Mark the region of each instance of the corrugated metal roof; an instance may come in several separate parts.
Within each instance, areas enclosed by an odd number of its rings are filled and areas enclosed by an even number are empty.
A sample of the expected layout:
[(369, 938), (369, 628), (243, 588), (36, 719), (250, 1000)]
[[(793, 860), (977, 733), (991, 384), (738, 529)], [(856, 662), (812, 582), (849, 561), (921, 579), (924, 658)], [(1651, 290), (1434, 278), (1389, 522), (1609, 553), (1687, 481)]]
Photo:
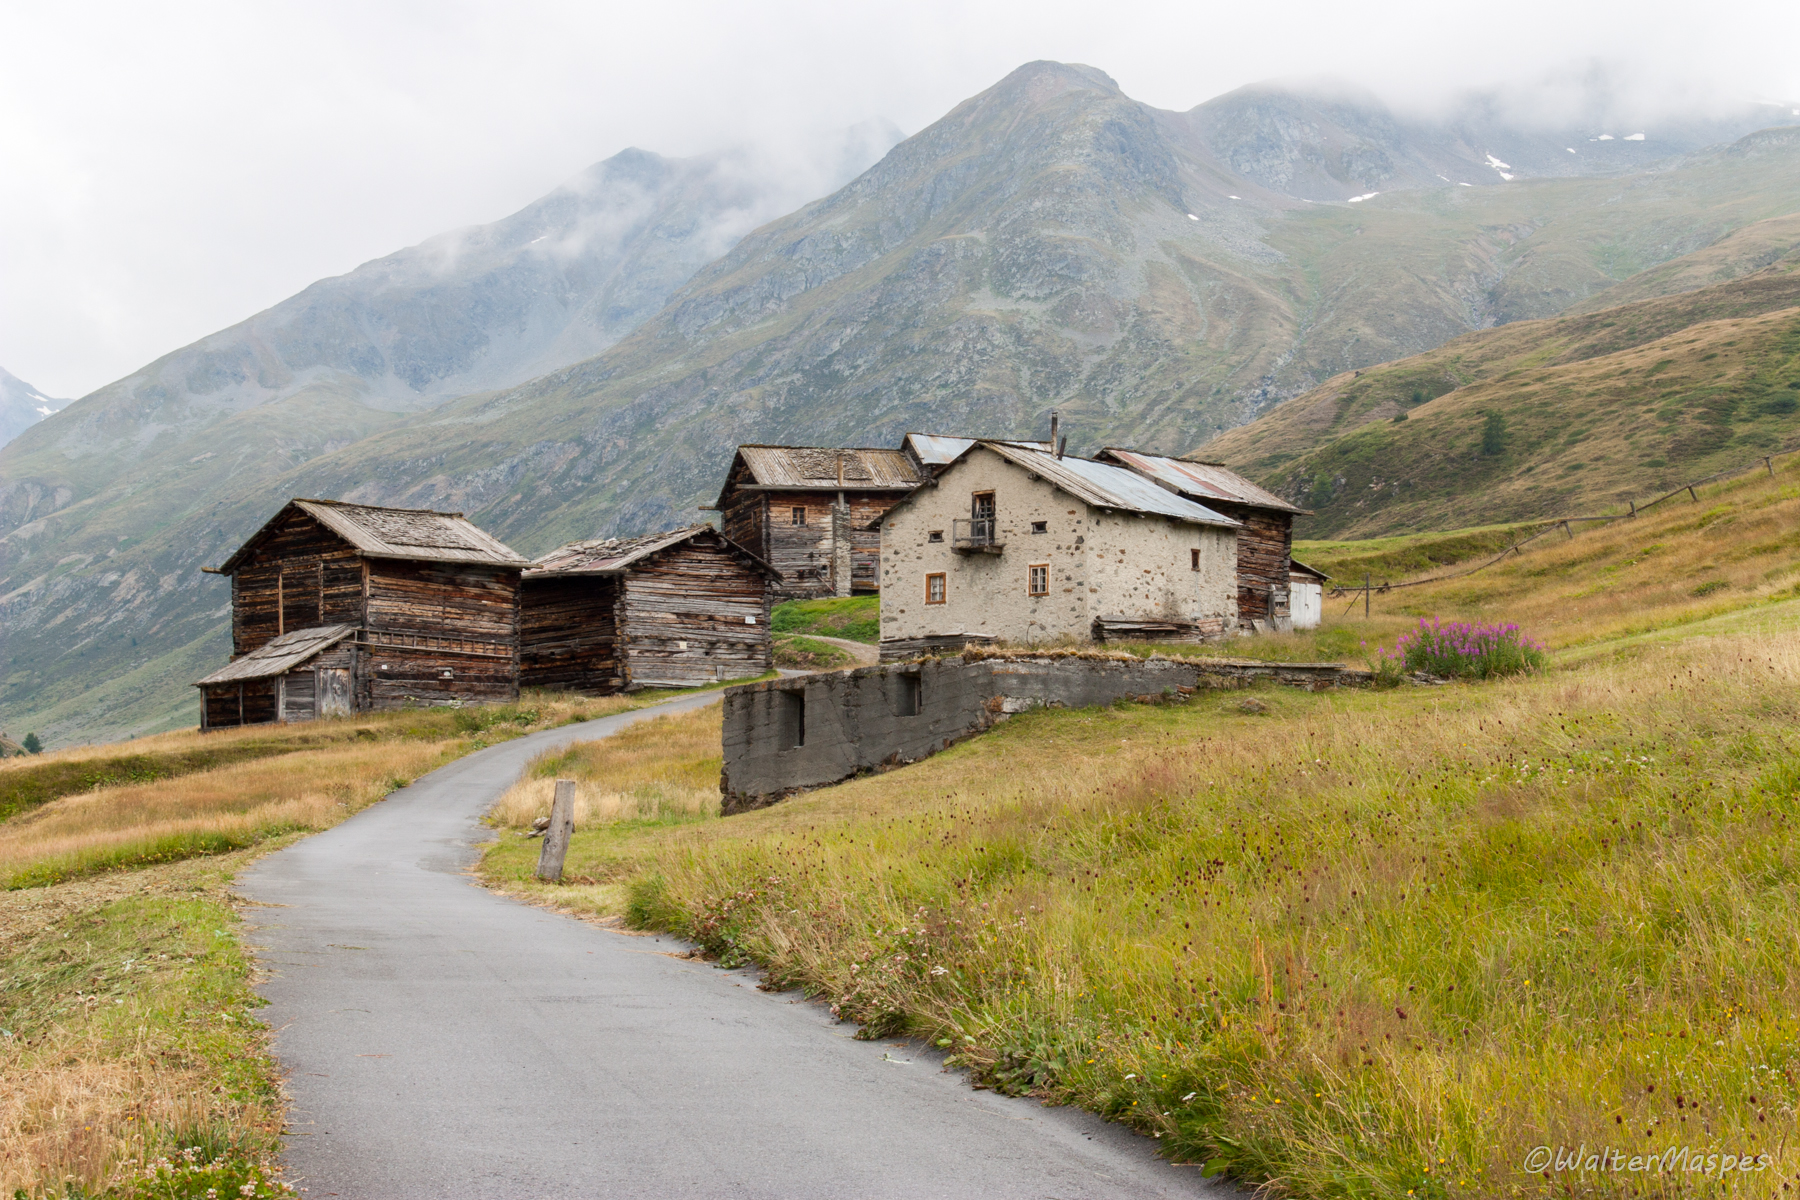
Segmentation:
[(368, 557), (525, 567), (527, 560), (468, 521), (462, 514), (348, 504), (332, 500), (293, 499), (217, 569), (218, 573), (231, 574), (291, 508), (306, 512)]
[(195, 686), (242, 682), (284, 674), (354, 633), (357, 627), (353, 625), (333, 625), (308, 628), (287, 633), (196, 682)]
[(1040, 476), (1063, 490), (1097, 507), (1167, 516), (1192, 523), (1237, 528), (1241, 523), (1175, 494), (1125, 467), (1066, 455), (1060, 458), (1046, 450), (1031, 449), (1014, 443), (982, 441), (980, 445)]
[[(905, 439), (906, 446), (910, 448), (919, 461), (929, 466), (944, 466), (954, 461), (979, 439), (944, 435), (909, 433)], [(1006, 443), (1028, 448), (1046, 450), (1053, 449), (1047, 442), (1035, 441), (1019, 441)]]
[(909, 490), (926, 480), (902, 450), (867, 448), (837, 448), (739, 445), (737, 453), (749, 468), (756, 484), (767, 487), (870, 490), (875, 489)]
[(1109, 447), (1098, 456), (1103, 461), (1110, 459), (1163, 485), (1199, 500), (1220, 500), (1303, 515), (1309, 512), (1276, 496), (1223, 466)]

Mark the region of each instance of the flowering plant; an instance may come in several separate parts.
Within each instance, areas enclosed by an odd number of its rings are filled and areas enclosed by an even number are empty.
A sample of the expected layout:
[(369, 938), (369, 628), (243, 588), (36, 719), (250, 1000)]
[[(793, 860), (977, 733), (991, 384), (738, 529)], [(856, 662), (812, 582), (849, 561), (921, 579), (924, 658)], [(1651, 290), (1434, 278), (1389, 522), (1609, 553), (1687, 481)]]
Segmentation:
[(1417, 629), (1398, 638), (1394, 651), (1384, 652), (1384, 658), (1409, 672), (1422, 672), (1441, 677), (1482, 679), (1542, 669), (1546, 661), (1546, 647), (1524, 634), (1516, 624), (1496, 625), (1465, 622), (1444, 622), (1434, 619), (1421, 619)]

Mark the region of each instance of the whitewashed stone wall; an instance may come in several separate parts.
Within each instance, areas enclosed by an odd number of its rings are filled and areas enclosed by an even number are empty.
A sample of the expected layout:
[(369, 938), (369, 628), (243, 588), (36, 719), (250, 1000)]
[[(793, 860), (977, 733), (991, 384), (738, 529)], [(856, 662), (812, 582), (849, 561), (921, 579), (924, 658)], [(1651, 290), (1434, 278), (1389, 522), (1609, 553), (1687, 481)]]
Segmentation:
[[(885, 640), (974, 634), (1028, 645), (1068, 636), (1087, 640), (1096, 616), (1119, 616), (1193, 621), (1220, 620), (1234, 628), (1236, 605), (1236, 531), (1093, 509), (991, 451), (976, 446), (931, 485), (923, 487), (885, 518), (881, 532), (881, 638)], [(994, 492), (1001, 554), (959, 553), (953, 549), (955, 521), (969, 519), (973, 494)], [(947, 579), (945, 604), (926, 604), (926, 576), (941, 572)], [(1029, 567), (1049, 565), (1049, 595), (1029, 596)], [(1192, 550), (1200, 550), (1200, 570), (1192, 569)], [(1042, 521), (1047, 532), (1032, 534), (1032, 523)], [(928, 540), (933, 530), (943, 531), (941, 544)]]

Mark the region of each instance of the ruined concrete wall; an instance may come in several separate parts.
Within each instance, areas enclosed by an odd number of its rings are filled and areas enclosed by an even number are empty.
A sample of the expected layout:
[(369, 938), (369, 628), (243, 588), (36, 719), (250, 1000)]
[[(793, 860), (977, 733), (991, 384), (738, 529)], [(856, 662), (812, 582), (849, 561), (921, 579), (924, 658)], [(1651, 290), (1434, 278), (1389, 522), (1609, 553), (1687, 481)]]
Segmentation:
[(1236, 686), (1255, 678), (1270, 678), (1311, 688), (1358, 680), (1367, 672), (1347, 672), (1332, 664), (1272, 664), (1211, 660), (1143, 659), (1037, 655), (936, 659), (770, 681), (726, 689), (724, 694), (722, 808), (726, 814), (762, 807), (796, 791), (828, 785), (861, 773), (917, 761), (987, 728), (1011, 714), (1037, 707), (1089, 707), (1119, 700), (1189, 693), (1201, 686)]

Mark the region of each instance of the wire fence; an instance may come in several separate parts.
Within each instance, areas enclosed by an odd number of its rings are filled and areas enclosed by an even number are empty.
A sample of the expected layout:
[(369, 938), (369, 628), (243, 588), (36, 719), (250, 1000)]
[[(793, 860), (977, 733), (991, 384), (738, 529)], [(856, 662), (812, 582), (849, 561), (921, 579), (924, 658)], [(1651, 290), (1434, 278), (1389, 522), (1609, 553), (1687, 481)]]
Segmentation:
[(1631, 501), (1627, 512), (1608, 515), (1555, 517), (1543, 519), (1542, 528), (1510, 545), (1491, 558), (1474, 566), (1421, 580), (1375, 584), (1367, 574), (1362, 586), (1335, 584), (1330, 594), (1333, 598), (1354, 597), (1345, 614), (1353, 608), (1357, 599), (1361, 599), (1367, 613), (1371, 594), (1385, 594), (1389, 591), (1438, 583), (1469, 576), (1496, 565), (1511, 555), (1522, 554), (1523, 547), (1559, 529), (1573, 539), (1572, 523), (1589, 522), (1605, 523), (1633, 519), (1657, 505), (1686, 492), (1692, 502), (1697, 502), (1696, 487), (1750, 473), (1761, 465), (1773, 477), (1772, 459), (1800, 452), (1800, 443), (1793, 443), (1742, 466), (1730, 468), (1681, 485), (1641, 505)]

